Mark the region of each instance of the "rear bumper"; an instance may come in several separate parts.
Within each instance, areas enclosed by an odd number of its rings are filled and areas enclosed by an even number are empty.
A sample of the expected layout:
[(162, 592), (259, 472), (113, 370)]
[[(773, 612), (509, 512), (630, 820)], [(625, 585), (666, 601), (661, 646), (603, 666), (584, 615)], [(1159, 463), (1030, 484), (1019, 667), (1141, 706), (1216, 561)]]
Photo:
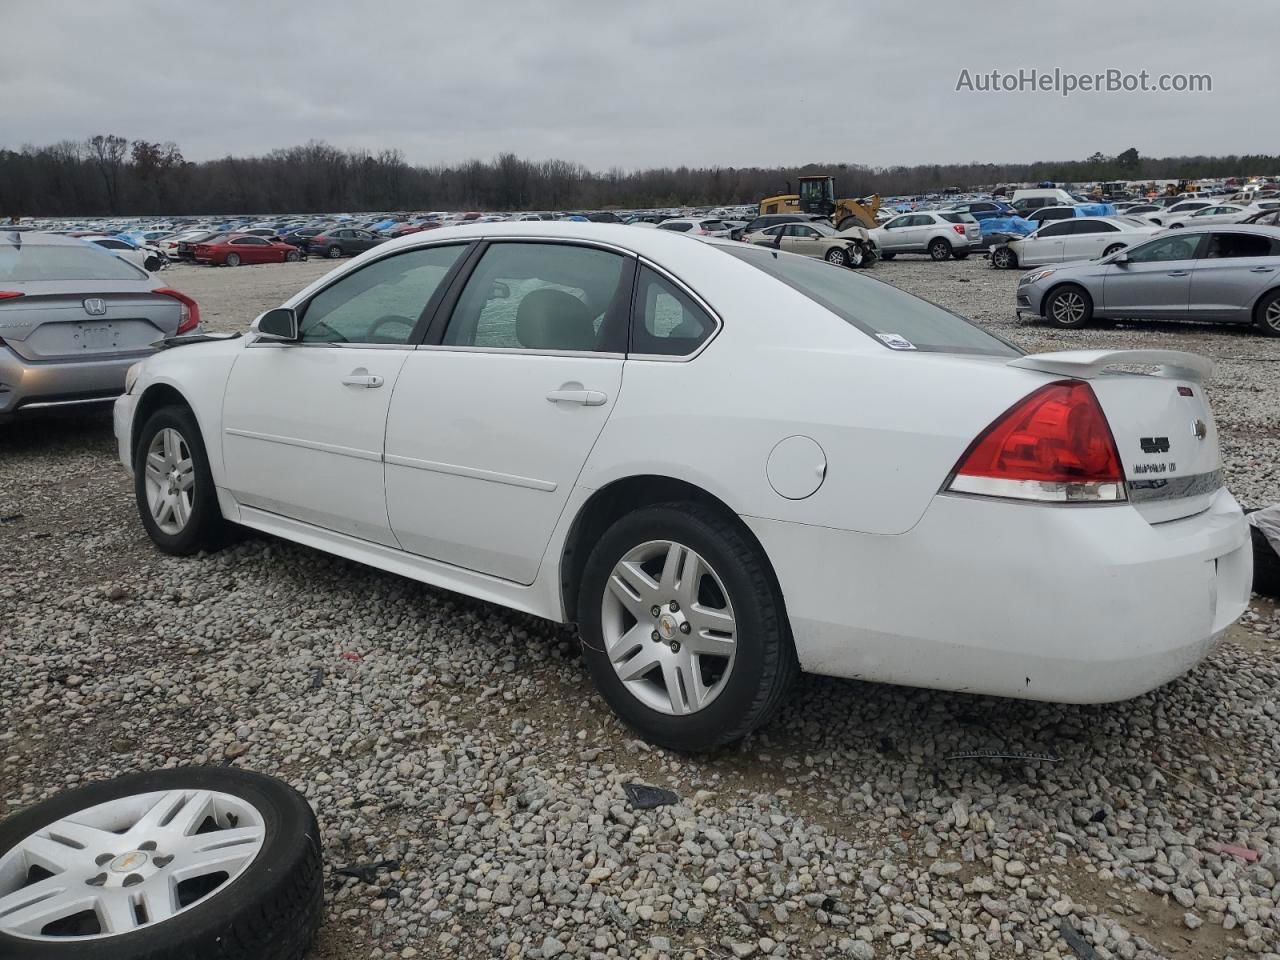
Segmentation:
[(30, 362), (22, 359), (6, 347), (0, 345), (0, 415), (45, 405), (111, 400), (123, 392), (126, 372), (130, 366), (149, 355), (150, 351), (94, 360)]
[(1207, 511), (1190, 518), (1151, 526), (1130, 506), (1045, 506), (939, 495), (916, 527), (901, 536), (878, 536), (744, 517), (766, 549), (781, 583), (801, 665), (808, 672), (925, 687), (1057, 702), (1109, 702), (1137, 696), (1180, 676), (1204, 658), (1247, 606), (1253, 576), (1248, 526), (1235, 499), (1221, 489)]

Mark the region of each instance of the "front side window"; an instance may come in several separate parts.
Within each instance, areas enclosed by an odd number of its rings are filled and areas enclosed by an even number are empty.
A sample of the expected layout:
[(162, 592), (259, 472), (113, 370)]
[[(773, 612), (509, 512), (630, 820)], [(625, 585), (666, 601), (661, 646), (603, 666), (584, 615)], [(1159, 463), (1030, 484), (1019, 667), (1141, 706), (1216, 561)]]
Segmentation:
[(446, 275), (464, 251), (465, 245), (455, 244), (416, 249), (377, 261), (343, 277), (314, 296), (307, 305), (300, 321), (300, 339), (305, 343), (407, 344), (417, 322)]
[(1193, 259), (1202, 235), (1186, 235), (1180, 234), (1152, 241), (1135, 248), (1128, 254), (1128, 262), (1145, 263), (1175, 261)]
[(680, 232), (684, 232), (689, 231), (692, 227), (692, 223), (676, 221), (674, 222), (668, 221), (659, 225), (659, 228), (669, 230)]
[(672, 283), (648, 267), (642, 267), (639, 276), (634, 306), (630, 353), (637, 354), (672, 356), (686, 356), (694, 352), (715, 332), (715, 322), (695, 301)]
[(1035, 233), (1035, 237), (1039, 239), (1057, 237), (1063, 236), (1071, 232), (1072, 224), (1060, 222), (1054, 223), (1049, 221), (1048, 225), (1044, 226)]
[(629, 263), (623, 256), (609, 251), (571, 244), (504, 242), (491, 245), (469, 278), (444, 332), (445, 345), (548, 351), (620, 352), (627, 307), (622, 293)]
[(885, 229), (897, 229), (907, 226), (912, 219), (910, 216), (901, 216), (890, 221), (885, 225)]

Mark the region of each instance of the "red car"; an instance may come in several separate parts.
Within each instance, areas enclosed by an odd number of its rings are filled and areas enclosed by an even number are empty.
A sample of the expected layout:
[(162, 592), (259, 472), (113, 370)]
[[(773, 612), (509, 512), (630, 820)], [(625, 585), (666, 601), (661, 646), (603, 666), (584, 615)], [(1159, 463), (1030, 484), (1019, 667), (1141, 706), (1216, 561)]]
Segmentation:
[(294, 262), (301, 259), (301, 252), (294, 246), (277, 239), (241, 234), (230, 234), (210, 242), (193, 245), (194, 258), (198, 262), (216, 265), (236, 266), (242, 264), (270, 263), (287, 261)]

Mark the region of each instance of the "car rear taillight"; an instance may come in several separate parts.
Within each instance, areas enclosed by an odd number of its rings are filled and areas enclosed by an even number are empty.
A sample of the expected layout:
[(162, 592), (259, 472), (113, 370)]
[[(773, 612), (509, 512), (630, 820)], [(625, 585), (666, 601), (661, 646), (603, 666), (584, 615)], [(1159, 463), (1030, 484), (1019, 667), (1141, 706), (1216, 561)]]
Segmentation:
[(326, 235), (318, 235), (312, 238), (310, 242), (318, 244), (326, 242), (328, 239)]
[(1046, 385), (1019, 401), (980, 434), (958, 463), (945, 489), (953, 492), (1048, 502), (1125, 501), (1125, 479), (1117, 447), (1102, 409), (1090, 384), (1077, 380), (1063, 380)]
[(953, 224), (952, 226), (954, 231), (963, 237), (966, 233), (965, 225), (961, 223), (962, 224)]
[(19, 298), (25, 295), (24, 293), (15, 291), (0, 291), (0, 300), (6, 300)]
[(199, 307), (195, 300), (180, 292), (168, 287), (164, 288), (156, 288), (150, 292), (157, 294), (170, 297), (178, 301), (181, 305), (180, 321), (176, 333), (180, 335), (187, 333), (199, 325), (200, 319)]

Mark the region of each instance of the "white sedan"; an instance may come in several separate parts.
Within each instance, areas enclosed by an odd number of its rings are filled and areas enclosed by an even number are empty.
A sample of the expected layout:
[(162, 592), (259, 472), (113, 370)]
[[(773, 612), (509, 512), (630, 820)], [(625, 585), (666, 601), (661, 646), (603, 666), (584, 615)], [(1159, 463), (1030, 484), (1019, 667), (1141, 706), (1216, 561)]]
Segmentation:
[[(1210, 361), (1175, 351), (1089, 351), (1029, 355), (967, 320), (884, 283), (815, 259), (727, 241), (690, 242), (666, 231), (587, 223), (501, 224), (416, 233), (368, 250), (257, 319), (246, 337), (173, 346), (137, 364), (114, 411), (120, 459), (132, 472), (142, 525), (160, 550), (179, 555), (216, 547), (229, 521), (472, 597), (580, 626), (584, 659), (604, 699), (651, 742), (686, 751), (714, 748), (744, 736), (774, 713), (797, 671), (1049, 701), (1102, 702), (1137, 696), (1193, 668), (1246, 607), (1252, 574), (1248, 526), (1221, 478), (1218, 437), (1202, 386)], [(1114, 372), (1115, 365), (1156, 364), (1156, 376)]]
[(1135, 218), (1118, 216), (1114, 217), (1076, 217), (1045, 222), (1038, 230), (1026, 236), (992, 243), (989, 254), (993, 266), (1009, 269), (1078, 260), (1096, 259), (1137, 243), (1143, 242), (1162, 229)]
[(1169, 214), (1165, 226), (1171, 229), (1176, 228), (1198, 227), (1216, 224), (1230, 224), (1239, 223), (1252, 214), (1260, 212), (1262, 208), (1257, 206), (1234, 204), (1218, 204), (1204, 207), (1185, 215)]

